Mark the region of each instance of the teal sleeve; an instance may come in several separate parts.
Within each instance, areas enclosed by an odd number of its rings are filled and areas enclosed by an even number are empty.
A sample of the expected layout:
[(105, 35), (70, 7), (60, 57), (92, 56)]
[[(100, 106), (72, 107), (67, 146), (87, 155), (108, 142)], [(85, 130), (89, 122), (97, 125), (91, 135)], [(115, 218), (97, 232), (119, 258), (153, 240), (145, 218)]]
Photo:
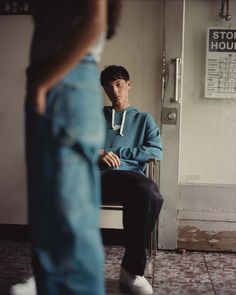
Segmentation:
[(162, 151), (162, 142), (160, 134), (160, 131), (153, 118), (149, 113), (145, 127), (144, 138), (143, 142), (144, 143), (139, 146), (135, 147), (124, 147), (114, 148), (108, 149), (111, 151), (117, 154), (120, 158), (120, 159), (131, 160), (135, 160), (139, 162), (147, 162), (149, 159), (154, 158), (157, 160), (161, 160), (163, 152)]

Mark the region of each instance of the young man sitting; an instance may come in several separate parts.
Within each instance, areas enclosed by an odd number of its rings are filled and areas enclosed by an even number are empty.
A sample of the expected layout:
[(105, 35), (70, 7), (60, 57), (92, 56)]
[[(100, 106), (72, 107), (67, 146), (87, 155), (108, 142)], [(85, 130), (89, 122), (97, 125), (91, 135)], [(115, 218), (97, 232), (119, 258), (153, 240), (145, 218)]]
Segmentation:
[(129, 104), (129, 91), (131, 87), (131, 83), (128, 72), (124, 67), (112, 65), (107, 67), (102, 71), (100, 79), (103, 87), (112, 104), (112, 107), (104, 107), (104, 114), (106, 122), (106, 137), (105, 146), (100, 156), (100, 163), (102, 187), (102, 197), (104, 203), (111, 202), (121, 203), (123, 206), (123, 221), (125, 240), (125, 252), (121, 264), (120, 279), (120, 283), (128, 287), (132, 294), (145, 295), (154, 294), (151, 286), (144, 276), (146, 261), (146, 248), (147, 240), (159, 215), (163, 203), (163, 199), (155, 183), (145, 176), (145, 168), (146, 164), (151, 157), (161, 161), (162, 155), (162, 146), (159, 129), (150, 113), (140, 112)]

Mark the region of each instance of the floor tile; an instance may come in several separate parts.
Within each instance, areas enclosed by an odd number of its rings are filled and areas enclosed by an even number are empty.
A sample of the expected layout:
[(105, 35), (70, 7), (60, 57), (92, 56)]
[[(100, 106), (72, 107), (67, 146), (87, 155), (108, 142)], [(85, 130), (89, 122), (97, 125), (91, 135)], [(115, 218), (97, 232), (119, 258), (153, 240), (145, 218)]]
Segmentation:
[(236, 254), (230, 253), (206, 253), (208, 254), (204, 254), (204, 256), (208, 269), (209, 274), (211, 278), (213, 284), (215, 288), (219, 291), (226, 288), (228, 293), (229, 289), (236, 289)]
[[(173, 251), (158, 251), (155, 261), (154, 295), (236, 295), (236, 254), (230, 253), (185, 252), (184, 254), (180, 254)], [(0, 241), (0, 295), (9, 295), (8, 291), (11, 285), (17, 283), (21, 282), (27, 278), (32, 274), (30, 245), (29, 243), (4, 241)], [(120, 266), (124, 250), (123, 246), (107, 246), (105, 249), (105, 265), (106, 287), (106, 295), (128, 295), (129, 293), (123, 289), (120, 289), (119, 282), (119, 278)], [(152, 282), (151, 277), (148, 282)]]
[[(212, 282), (215, 288), (225, 288), (230, 289), (228, 288), (236, 289), (236, 270), (234, 269), (213, 269), (209, 268), (209, 273), (211, 277)], [(234, 294), (236, 295), (236, 293)]]
[(236, 254), (234, 253), (204, 253), (204, 258), (208, 266), (209, 266), (213, 268), (223, 268), (232, 269), (236, 269)]
[(124, 248), (120, 246), (113, 246), (111, 247), (105, 247), (105, 259), (106, 263), (120, 264), (123, 256), (124, 250)]
[(169, 284), (164, 285), (164, 284), (157, 287), (154, 287), (154, 295), (201, 295), (214, 295), (214, 292), (211, 284), (210, 283), (202, 284), (196, 284), (190, 283), (192, 284), (172, 285), (167, 285)]
[(155, 266), (155, 275), (154, 286), (158, 287), (163, 285), (166, 286), (175, 285), (179, 285), (191, 283), (200, 284), (211, 283), (207, 270), (203, 257), (202, 253), (193, 253), (177, 254), (174, 252), (168, 252), (162, 251), (164, 252), (158, 252), (156, 259)]
[(113, 279), (117, 279), (118, 281), (120, 270), (120, 265), (111, 263), (107, 263), (106, 261), (105, 266), (105, 274), (106, 278)]
[(236, 293), (236, 287), (235, 289), (231, 289), (223, 288), (224, 289), (220, 288), (221, 289), (215, 288), (216, 295), (235, 295)]

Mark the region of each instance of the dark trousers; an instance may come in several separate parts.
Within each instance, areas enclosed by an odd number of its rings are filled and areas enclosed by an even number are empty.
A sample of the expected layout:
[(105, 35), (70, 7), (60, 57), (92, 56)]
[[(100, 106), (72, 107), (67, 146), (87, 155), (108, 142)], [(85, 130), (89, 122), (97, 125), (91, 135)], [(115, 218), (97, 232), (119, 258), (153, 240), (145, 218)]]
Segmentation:
[(163, 199), (156, 185), (153, 181), (141, 174), (130, 171), (124, 171), (114, 170), (110, 171), (101, 171), (102, 191), (102, 203), (119, 203), (123, 205), (123, 222), (125, 241), (125, 253), (122, 262), (122, 266), (129, 272), (136, 275), (143, 275), (144, 273), (146, 262), (146, 249), (147, 241), (158, 217), (163, 203)]

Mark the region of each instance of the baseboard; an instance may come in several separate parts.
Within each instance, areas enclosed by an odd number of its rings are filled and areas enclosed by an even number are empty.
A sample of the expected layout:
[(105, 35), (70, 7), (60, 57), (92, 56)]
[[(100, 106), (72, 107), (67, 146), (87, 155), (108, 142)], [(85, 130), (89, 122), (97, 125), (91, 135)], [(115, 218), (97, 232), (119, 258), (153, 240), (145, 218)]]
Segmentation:
[[(29, 230), (28, 225), (10, 224), (0, 224), (0, 240), (19, 241), (30, 241)], [(123, 245), (123, 238), (124, 240), (123, 234), (123, 230), (121, 229), (101, 229), (101, 232), (104, 245)]]
[(30, 241), (28, 225), (10, 224), (0, 224), (0, 240), (19, 241)]

